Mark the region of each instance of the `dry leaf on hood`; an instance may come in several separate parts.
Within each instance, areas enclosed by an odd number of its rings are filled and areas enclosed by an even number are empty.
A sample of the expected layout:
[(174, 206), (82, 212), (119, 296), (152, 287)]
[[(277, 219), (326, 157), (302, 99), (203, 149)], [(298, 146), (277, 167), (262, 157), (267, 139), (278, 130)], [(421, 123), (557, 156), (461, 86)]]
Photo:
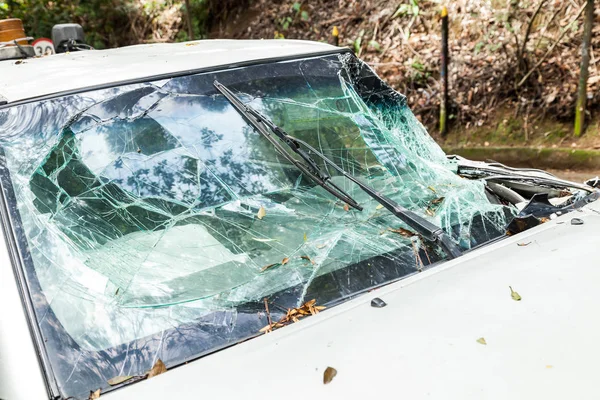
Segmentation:
[(167, 371), (167, 369), (165, 365), (162, 361), (163, 360), (158, 359), (152, 368), (147, 374), (147, 378), (150, 378), (161, 374)]
[(511, 291), (511, 298), (516, 301), (520, 301), (522, 299), (520, 295), (509, 286), (509, 287)]
[(487, 344), (486, 340), (482, 337), (476, 340), (476, 341), (481, 344), (486, 345), (487, 345)]
[(324, 372), (323, 377), (323, 383), (325, 384), (329, 384), (337, 374), (337, 370), (335, 368), (331, 367), (327, 367)]
[(100, 398), (101, 389), (97, 389), (96, 391), (92, 392), (90, 390), (89, 400), (95, 400)]

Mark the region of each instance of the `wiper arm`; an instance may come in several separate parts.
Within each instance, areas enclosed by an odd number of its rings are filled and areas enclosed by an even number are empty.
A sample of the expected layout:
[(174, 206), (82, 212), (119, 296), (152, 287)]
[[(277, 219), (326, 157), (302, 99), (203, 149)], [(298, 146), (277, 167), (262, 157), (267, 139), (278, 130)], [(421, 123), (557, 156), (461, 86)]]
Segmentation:
[[(296, 139), (288, 135), (271, 121), (253, 108), (244, 104), (238, 97), (225, 86), (215, 80), (213, 84), (217, 90), (221, 93), (244, 118), (251, 125), (273, 145), (278, 153), (282, 156), (289, 162), (298, 168), (301, 172), (327, 191), (350, 206), (361, 211), (364, 209), (348, 194), (331, 181), (330, 175), (319, 167), (317, 163), (302, 149)], [(299, 161), (290, 155), (276, 138), (273, 137), (271, 133), (275, 135), (291, 148), (306, 164)]]
[[(217, 90), (224, 95), (239, 113), (258, 131), (275, 146), (278, 152), (308, 176), (334, 195), (358, 210), (362, 210), (361, 206), (348, 195), (331, 182), (329, 174), (322, 170), (309, 154), (313, 154), (317, 156), (325, 163), (333, 168), (346, 178), (353, 182), (371, 197), (394, 215), (416, 231), (423, 238), (438, 245), (445, 251), (449, 258), (455, 258), (461, 255), (461, 251), (449, 236), (439, 227), (413, 212), (404, 208), (393, 200), (385, 196), (347, 172), (323, 154), (307, 143), (290, 135), (256, 110), (247, 105), (243, 104), (241, 100), (226, 87), (215, 80), (214, 85)], [(304, 165), (289, 155), (278, 141), (272, 136), (271, 132), (285, 143), (309, 165)], [(326, 184), (334, 185), (333, 192)], [(308, 149), (309, 153), (303, 150), (302, 146)]]

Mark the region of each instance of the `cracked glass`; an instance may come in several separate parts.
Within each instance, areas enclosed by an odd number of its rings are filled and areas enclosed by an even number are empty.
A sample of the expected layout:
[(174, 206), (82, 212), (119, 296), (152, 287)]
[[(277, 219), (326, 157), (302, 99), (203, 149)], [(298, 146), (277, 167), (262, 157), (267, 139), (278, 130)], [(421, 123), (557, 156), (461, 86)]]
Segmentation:
[(2, 185), (35, 313), (54, 380), (63, 397), (87, 398), (90, 390), (109, 390), (108, 380), (116, 376), (144, 374), (160, 358), (169, 368), (256, 335), (268, 323), (263, 300), (267, 299), (273, 321), (310, 299), (329, 307), (375, 287), (404, 277), (446, 260), (443, 251), (408, 233), (412, 230), (353, 184), (329, 169), (333, 181), (361, 204), (363, 211), (352, 210), (304, 176), (255, 131), (213, 87), (215, 78), (292, 135), (312, 145), (344, 169), (403, 206), (443, 228), (464, 251), (503, 235), (513, 210), (489, 200), (483, 183), (457, 177), (456, 168), (407, 107), (406, 99), (381, 81), (370, 68), (349, 53), (263, 64), (93, 91), (0, 109), (0, 133)]

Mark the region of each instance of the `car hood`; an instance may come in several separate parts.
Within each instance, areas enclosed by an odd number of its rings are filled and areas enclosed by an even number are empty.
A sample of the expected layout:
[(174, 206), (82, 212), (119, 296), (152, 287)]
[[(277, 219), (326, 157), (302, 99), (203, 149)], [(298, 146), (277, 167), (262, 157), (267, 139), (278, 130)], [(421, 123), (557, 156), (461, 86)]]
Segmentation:
[[(527, 231), (473, 251), (460, 258), (357, 298), (298, 323), (232, 347), (143, 382), (119, 389), (105, 396), (112, 400), (138, 398), (153, 399), (172, 398), (238, 398), (241, 392), (249, 399), (276, 395), (291, 398), (365, 398), (377, 393), (380, 397), (421, 399), (594, 398), (600, 396), (600, 388), (596, 383), (596, 366), (600, 351), (596, 343), (600, 330), (595, 314), (600, 305), (598, 248), (600, 233), (600, 205), (599, 201)], [(329, 385), (323, 385), (323, 372), (328, 366), (337, 369), (337, 375)], [(372, 308), (370, 302), (377, 296), (388, 304), (383, 308)], [(522, 296), (522, 301), (513, 300), (509, 285)], [(572, 218), (583, 219), (583, 225), (572, 225)], [(488, 344), (477, 342), (482, 337)]]

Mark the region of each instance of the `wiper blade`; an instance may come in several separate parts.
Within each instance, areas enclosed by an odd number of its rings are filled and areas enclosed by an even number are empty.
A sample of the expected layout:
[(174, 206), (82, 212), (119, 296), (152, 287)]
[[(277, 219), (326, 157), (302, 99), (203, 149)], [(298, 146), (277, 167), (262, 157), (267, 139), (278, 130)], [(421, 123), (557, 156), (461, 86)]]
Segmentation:
[[(251, 125), (273, 145), (279, 154), (296, 167), (306, 176), (330, 193), (350, 206), (361, 211), (364, 209), (348, 194), (331, 181), (330, 175), (319, 167), (317, 163), (302, 149), (296, 139), (290, 136), (266, 117), (256, 110), (251, 107), (246, 105), (232, 92), (225, 86), (215, 80), (213, 84), (217, 90), (221, 93), (244, 118)], [(271, 133), (275, 135), (291, 148), (306, 164), (301, 162), (290, 155), (276, 138), (273, 137)]]
[[(215, 80), (213, 85), (253, 127), (269, 140), (281, 155), (297, 167), (304, 173), (334, 195), (360, 211), (362, 207), (347, 194), (332, 183), (329, 174), (322, 170), (310, 155), (317, 155), (324, 163), (332, 167), (342, 175), (357, 185), (366, 193), (394, 215), (416, 231), (424, 239), (438, 245), (445, 251), (449, 258), (455, 258), (461, 255), (461, 251), (451, 238), (439, 227), (413, 212), (404, 208), (393, 200), (385, 196), (347, 172), (312, 146), (305, 142), (290, 135), (256, 110), (245, 104), (225, 86)], [(286, 144), (309, 165), (305, 165), (292, 157), (271, 134), (271, 132)], [(328, 187), (327, 184), (332, 185), (334, 189)], [(308, 149), (308, 153), (303, 148)]]

